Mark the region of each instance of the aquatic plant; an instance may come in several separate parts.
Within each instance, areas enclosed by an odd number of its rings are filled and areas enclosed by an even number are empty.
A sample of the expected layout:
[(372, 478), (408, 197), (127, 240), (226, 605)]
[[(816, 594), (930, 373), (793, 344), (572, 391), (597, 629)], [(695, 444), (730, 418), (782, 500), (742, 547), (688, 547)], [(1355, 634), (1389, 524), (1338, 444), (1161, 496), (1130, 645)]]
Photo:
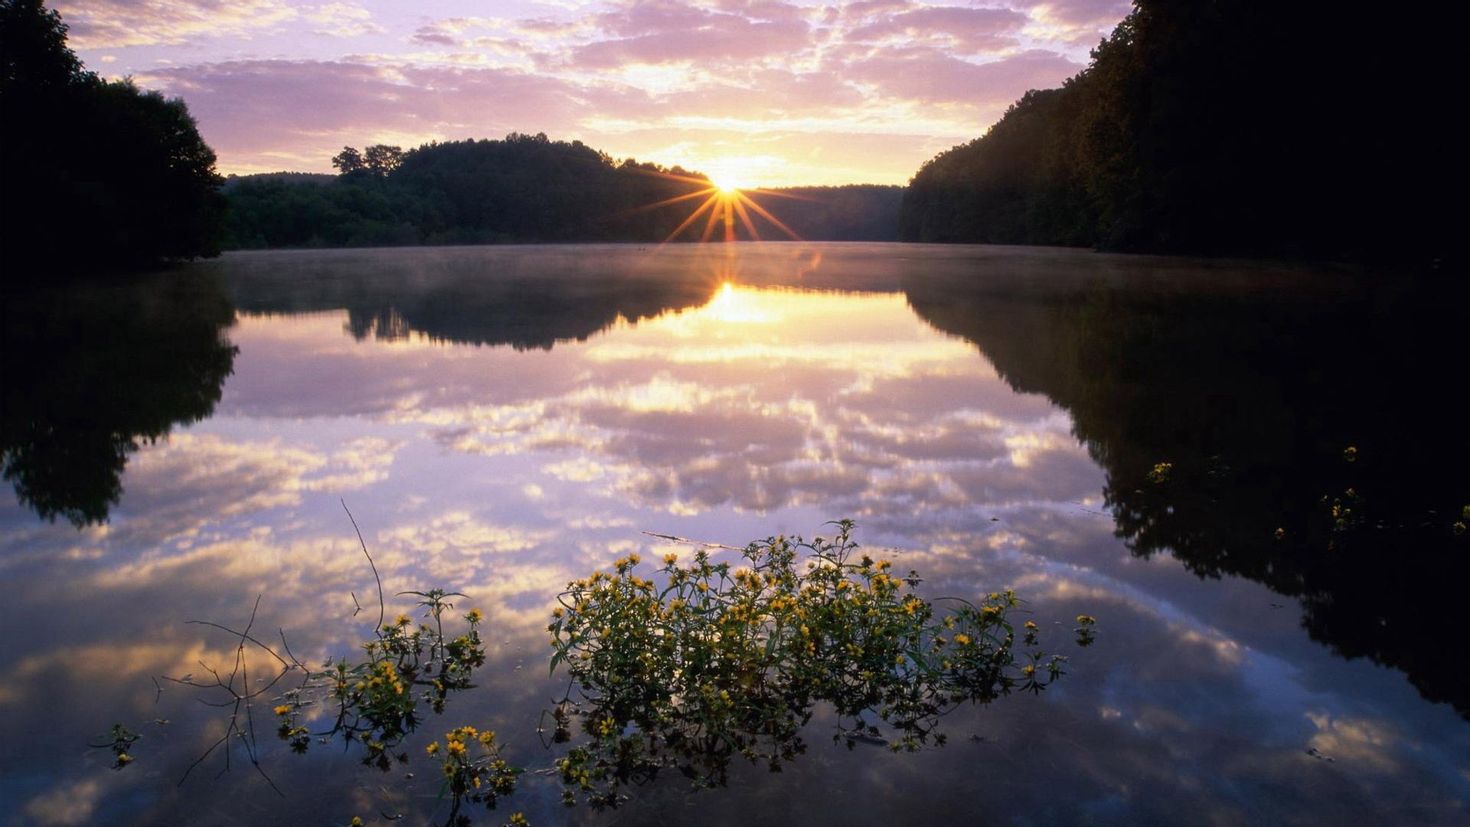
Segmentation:
[(100, 736), (96, 742), (88, 745), (95, 749), (109, 749), (114, 754), (113, 769), (120, 770), (132, 763), (134, 759), (131, 754), (132, 745), (142, 737), (122, 724), (115, 724), (105, 736)]
[[(569, 583), (552, 612), (550, 673), (566, 672), (568, 688), (547, 714), (554, 720), (553, 742), (570, 746), (547, 772), (560, 776), (565, 804), (583, 798), (595, 808), (616, 806), (625, 798), (624, 787), (651, 781), (663, 769), (675, 769), (704, 787), (723, 784), (736, 757), (777, 770), (807, 749), (803, 734), (819, 706), (834, 713), (838, 743), (879, 742), (898, 752), (945, 744), (938, 719), (961, 704), (988, 702), (1016, 691), (1038, 693), (1063, 675), (1064, 658), (1040, 651), (1038, 623), (1014, 620), (1023, 604), (1011, 590), (990, 593), (978, 600), (920, 597), (918, 573), (895, 574), (892, 562), (860, 552), (851, 521), (840, 521), (831, 538), (772, 537), (741, 548), (739, 565), (714, 561), (705, 543), (686, 565), (672, 552), (652, 577), (642, 577), (637, 553), (616, 561), (612, 569)], [(364, 542), (363, 552), (378, 585), (378, 621), (357, 655), (331, 658), (315, 669), (294, 656), (282, 631), (279, 647), (261, 640), (254, 631), (260, 598), (242, 629), (194, 620), (236, 638), (235, 662), (228, 671), (201, 664), (210, 679), (187, 676), (169, 680), (210, 694), (204, 702), (230, 710), (224, 735), (191, 764), (184, 777), (222, 747), (226, 770), (236, 741), (265, 781), (255, 734), (257, 707), (270, 703), (277, 734), (297, 754), (333, 740), (360, 747), (362, 763), (384, 771), (412, 759), (401, 745), (424, 721), (422, 706), (443, 714), (449, 695), (472, 688), (474, 671), (486, 663), (479, 609), (462, 614), (463, 632), (454, 633), (451, 600), (465, 595), (438, 589), (398, 593), (417, 598), (420, 621), (403, 612), (390, 621), (376, 566)], [(458, 726), (424, 748), (442, 775), (440, 799), (450, 802), (446, 825), (468, 825), (467, 804), (493, 808), (515, 790), (523, 770), (505, 759), (494, 731)], [(98, 748), (111, 747), (123, 767), (136, 734), (117, 726)], [(1095, 619), (1079, 614), (1074, 632), (1082, 647), (1095, 641)], [(265, 671), (250, 662), (263, 656), (274, 665)], [(514, 812), (507, 824), (524, 825), (525, 816)], [(580, 721), (582, 736), (574, 741), (573, 721)]]
[[(745, 547), (741, 566), (714, 562), (703, 547), (684, 565), (674, 553), (665, 557), (656, 582), (637, 573), (641, 558), (635, 554), (616, 561), (612, 571), (573, 581), (559, 597), (551, 624), (551, 672), (563, 668), (571, 680), (566, 694), (551, 713), (556, 725), (553, 741), (570, 742), (573, 717), (579, 717), (586, 738), (556, 763), (569, 805), (580, 791), (595, 808), (618, 805), (622, 786), (650, 781), (661, 769), (674, 768), (704, 787), (725, 783), (730, 761), (737, 757), (777, 770), (807, 748), (801, 733), (819, 704), (832, 708), (838, 723), (834, 739), (851, 747), (859, 740), (883, 739), (896, 752), (946, 742), (937, 728), (940, 716), (961, 703), (985, 703), (1017, 690), (1038, 693), (1063, 674), (1064, 658), (1038, 650), (1038, 626), (1030, 620), (1017, 628), (1011, 617), (1022, 604), (1012, 591), (990, 593), (977, 603), (955, 598), (927, 601), (914, 592), (921, 581), (916, 572), (895, 576), (891, 562), (860, 553), (852, 537), (853, 522), (840, 521), (832, 538), (772, 537)], [(1078, 643), (1092, 643), (1094, 619), (1078, 616)]]
[[(317, 670), (295, 657), (282, 630), (279, 648), (253, 635), (260, 597), (241, 631), (211, 621), (190, 621), (237, 637), (234, 665), (227, 673), (203, 663), (208, 681), (190, 675), (166, 680), (209, 693), (204, 702), (231, 710), (223, 736), (206, 749), (185, 772), (184, 778), (222, 746), (227, 770), (231, 743), (238, 741), (251, 764), (274, 789), (275, 784), (261, 766), (255, 726), (255, 705), (272, 702), (276, 736), (297, 753), (306, 753), (312, 744), (340, 740), (361, 745), (361, 763), (385, 771), (410, 757), (398, 747), (422, 722), (420, 703), (441, 714), (449, 694), (473, 688), (473, 671), (485, 663), (485, 650), (479, 630), (485, 615), (473, 608), (462, 616), (466, 631), (445, 633), (445, 616), (455, 607), (450, 599), (466, 595), (437, 588), (399, 593), (397, 597), (416, 596), (422, 619), (418, 624), (405, 612), (389, 623), (382, 585), (375, 563), (349, 510), (364, 555), (375, 578), (379, 611), (372, 638), (359, 645), (360, 654), (327, 659)], [(489, 762), (461, 760), (463, 744), (453, 739), (445, 767), (444, 792), (451, 797), (450, 823), (457, 823), (463, 799), (495, 805), (495, 798), (480, 791), (480, 778), (502, 764), (494, 744), (494, 734), (463, 726), (450, 734), (476, 733)], [(250, 655), (267, 657), (274, 665), (251, 685)], [(514, 775), (507, 781), (496, 776), (493, 789), (504, 795), (514, 788)], [(307, 722), (319, 719), (328, 723), (313, 730)], [(283, 691), (280, 687), (289, 675), (295, 682)], [(452, 773), (449, 758), (457, 760)]]

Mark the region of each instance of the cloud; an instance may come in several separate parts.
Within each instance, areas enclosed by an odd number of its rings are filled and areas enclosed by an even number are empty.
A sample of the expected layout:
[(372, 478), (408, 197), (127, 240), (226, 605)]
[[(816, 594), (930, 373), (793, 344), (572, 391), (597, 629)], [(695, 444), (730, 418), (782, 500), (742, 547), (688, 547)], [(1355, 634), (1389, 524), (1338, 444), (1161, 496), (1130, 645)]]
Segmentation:
[[(582, 141), (612, 154), (705, 170), (739, 165), (741, 177), (756, 185), (831, 184), (860, 181), (900, 183), (937, 152), (979, 134), (1027, 89), (1054, 86), (1081, 67), (1087, 48), (1127, 11), (1119, 0), (1013, 0), (983, 7), (908, 2), (864, 2), (817, 8), (773, 0), (654, 0), (583, 7), (536, 6), (530, 13), (504, 9), (492, 14), (399, 18), (350, 0), (293, 6), (282, 0), (185, 0), (81, 0), (62, 7), (83, 50), (143, 45), (107, 68), (186, 99), (226, 172), (328, 171), (330, 157), (344, 145), (381, 142), (412, 146), (432, 140), (496, 137), (515, 131)], [(374, 51), (344, 54), (340, 43), (369, 35)]]
[(76, 49), (187, 44), (198, 38), (250, 38), (276, 29), (300, 16), (298, 10), (282, 0), (65, 0), (55, 4), (69, 26), (69, 45)]
[(1101, 27), (1110, 28), (1128, 14), (1132, 4), (1129, 0), (1043, 0), (1027, 4), (1031, 13), (1042, 21), (1063, 23), (1075, 28), (1089, 28), (1095, 31)]
[(1080, 64), (1051, 51), (1032, 50), (985, 63), (975, 63), (927, 47), (897, 50), (853, 61), (848, 68), (851, 76), (869, 83), (884, 93), (909, 100), (932, 104), (961, 103), (976, 106), (1004, 107), (1029, 89), (1054, 87), (1082, 68)]
[(361, 62), (298, 60), (250, 60), (153, 71), (138, 80), (186, 98), (206, 140), (221, 153), (244, 157), (269, 149), (264, 168), (320, 168), (341, 145), (383, 142), (409, 144), (436, 138), (499, 135), (512, 131), (566, 130), (584, 106), (574, 87), (560, 80), (505, 69), (402, 65)]
[(685, 61), (723, 63), (786, 55), (807, 45), (808, 28), (805, 22), (793, 17), (776, 20), (753, 19), (740, 14), (718, 13), (679, 3), (661, 2), (636, 5), (629, 9), (602, 15), (598, 18), (599, 26), (616, 37), (589, 43), (576, 49), (571, 58), (572, 64), (582, 68), (605, 69), (631, 63), (661, 64)]
[(938, 7), (930, 6), (903, 10), (898, 13), (873, 19), (847, 32), (843, 38), (848, 41), (894, 40), (908, 46), (918, 43), (942, 44), (964, 52), (992, 51), (1008, 49), (1016, 43), (1016, 36), (1028, 19), (1026, 15), (1007, 9), (994, 8)]
[(374, 22), (372, 13), (361, 6), (352, 3), (334, 2), (311, 8), (306, 13), (307, 18), (323, 27), (313, 30), (318, 34), (347, 38), (371, 34), (380, 34), (386, 32), (384, 28)]

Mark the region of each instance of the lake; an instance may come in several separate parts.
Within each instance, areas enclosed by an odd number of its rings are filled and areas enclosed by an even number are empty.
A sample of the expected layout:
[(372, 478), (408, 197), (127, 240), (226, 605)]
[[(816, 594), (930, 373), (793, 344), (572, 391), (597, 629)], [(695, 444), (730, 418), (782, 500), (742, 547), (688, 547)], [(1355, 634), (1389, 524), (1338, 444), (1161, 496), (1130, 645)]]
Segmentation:
[[(431, 823), (449, 811), (423, 746), (463, 722), (495, 730), (521, 775), (517, 793), (475, 823), (497, 824), (519, 809), (535, 824), (1215, 823), (1465, 823), (1470, 792), (1470, 682), (1464, 662), (1470, 558), (1470, 430), (1455, 398), (1465, 383), (1466, 288), (1369, 272), (1000, 247), (743, 243), (722, 245), (501, 247), (238, 253), (122, 284), (85, 285), (8, 297), (4, 309), (4, 496), (0, 498), (1, 660), (0, 793), (8, 824), (262, 824)], [(911, 754), (832, 742), (833, 720), (820, 709), (807, 727), (807, 751), (777, 773), (737, 764), (726, 787), (696, 791), (675, 772), (633, 789), (618, 810), (566, 809), (537, 725), (567, 684), (548, 675), (547, 621), (565, 584), (636, 550), (648, 558), (693, 547), (644, 532), (735, 546), (776, 534), (823, 534), (837, 518), (853, 518), (859, 543), (922, 575), (921, 594), (972, 599), (1012, 587), (1068, 673), (1041, 695), (1016, 694), (945, 716), (948, 745)], [(488, 661), (475, 682), (406, 741), (410, 764), (380, 773), (337, 744), (294, 756), (273, 735), (269, 693), (258, 700), (260, 774), (236, 738), (187, 771), (225, 732), (230, 710), (205, 705), (206, 692), (166, 680), (231, 668), (238, 639), (194, 619), (253, 630), (311, 663), (352, 652), (376, 623), (376, 589), (345, 502), (381, 574), (390, 616), (414, 603), (396, 593), (442, 586), (484, 612)], [(99, 742), (119, 722), (140, 735), (123, 770)], [(1077, 614), (1097, 617), (1097, 643), (1071, 644)]]

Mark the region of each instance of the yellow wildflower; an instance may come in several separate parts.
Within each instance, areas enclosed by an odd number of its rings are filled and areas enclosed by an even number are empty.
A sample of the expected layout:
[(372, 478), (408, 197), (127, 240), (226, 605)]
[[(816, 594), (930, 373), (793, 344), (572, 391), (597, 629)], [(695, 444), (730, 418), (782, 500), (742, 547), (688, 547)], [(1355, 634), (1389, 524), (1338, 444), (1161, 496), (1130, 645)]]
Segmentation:
[(483, 614), (477, 607), (469, 611), (466, 615), (466, 619), (469, 623), (474, 624), (481, 622), (483, 618)]
[(275, 715), (282, 716), (288, 715), (291, 711), (291, 707), (285, 704), (276, 706), (273, 710)]
[(439, 751), (440, 748), (438, 742), (432, 742), (426, 746), (426, 753), (431, 756), (436, 755)]
[(954, 640), (956, 644), (963, 646), (969, 645), (972, 641), (968, 635), (961, 633), (954, 635)]

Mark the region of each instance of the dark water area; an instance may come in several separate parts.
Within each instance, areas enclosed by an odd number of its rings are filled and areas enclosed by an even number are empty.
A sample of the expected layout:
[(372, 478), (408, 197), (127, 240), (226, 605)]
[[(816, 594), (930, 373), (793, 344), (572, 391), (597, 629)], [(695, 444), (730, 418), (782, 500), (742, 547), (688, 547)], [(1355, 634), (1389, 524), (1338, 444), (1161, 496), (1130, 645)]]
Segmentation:
[[(3, 476), (12, 492), (0, 504), (4, 684), (0, 686), (0, 819), (12, 824), (299, 823), (433, 823), (449, 811), (422, 746), (463, 722), (494, 729), (523, 774), (518, 792), (475, 823), (497, 824), (519, 809), (534, 823), (1346, 823), (1463, 823), (1470, 795), (1470, 682), (1463, 677), (1463, 586), (1470, 574), (1470, 434), (1456, 400), (1465, 373), (1466, 288), (1372, 272), (1003, 247), (745, 243), (729, 245), (507, 247), (244, 253), (132, 281), (11, 294), (3, 305)], [(832, 717), (820, 710), (808, 727), (808, 751), (777, 774), (742, 766), (723, 788), (695, 791), (677, 774), (634, 789), (619, 810), (563, 809), (537, 721), (566, 685), (547, 676), (546, 622), (564, 585), (630, 552), (688, 551), (644, 531), (736, 545), (777, 533), (815, 534), (840, 516), (856, 520), (858, 541), (923, 574), (925, 595), (969, 598), (1014, 587), (1069, 673), (1048, 691), (960, 709), (943, 720), (950, 744), (911, 755), (832, 743)], [(242, 625), (259, 597), (257, 624), (309, 662), (348, 652), (372, 631), (374, 582), (341, 503), (350, 505), (384, 580), (390, 613), (412, 607), (400, 591), (444, 586), (485, 612), (489, 660), (477, 683), (406, 742), (411, 764), (381, 774), (334, 746), (295, 756), (266, 732), (260, 761), (280, 795), (236, 751), (228, 773), (217, 752), (179, 783), (193, 761), (224, 732), (226, 715), (167, 680), (233, 661), (234, 641), (190, 619)], [(112, 771), (112, 752), (87, 745), (118, 722), (141, 733), (128, 768)], [(1099, 641), (1084, 650), (1065, 645), (1076, 614), (1098, 618)]]

